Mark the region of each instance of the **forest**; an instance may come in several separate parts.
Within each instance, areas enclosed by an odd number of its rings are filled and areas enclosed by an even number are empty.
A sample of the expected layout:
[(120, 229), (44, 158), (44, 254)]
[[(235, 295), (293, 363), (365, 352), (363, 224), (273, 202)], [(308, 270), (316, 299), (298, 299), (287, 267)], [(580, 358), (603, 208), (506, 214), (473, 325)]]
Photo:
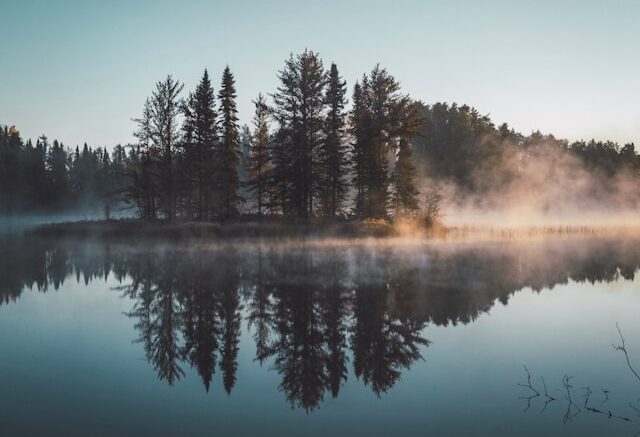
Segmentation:
[(569, 141), (536, 131), (526, 136), (504, 124), (496, 126), (488, 116), (467, 105), (443, 103), (427, 104), (402, 92), (399, 81), (378, 64), (353, 85), (350, 94), (336, 64), (325, 65), (318, 53), (308, 50), (288, 58), (277, 75), (279, 86), (271, 94), (259, 94), (253, 102), (256, 111), (250, 125), (239, 124), (236, 83), (230, 67), (224, 69), (217, 92), (206, 69), (195, 89), (187, 93), (182, 83), (170, 75), (158, 82), (135, 119), (134, 144), (68, 147), (43, 135), (34, 141), (23, 139), (15, 126), (3, 125), (0, 131), (0, 216), (91, 211), (109, 219), (116, 211), (119, 216), (136, 216), (143, 220), (231, 222), (243, 218), (281, 217), (305, 222), (315, 217), (334, 220), (391, 219), (407, 216), (438, 214), (440, 202), (477, 205), (488, 208), (500, 208), (523, 201), (543, 211), (570, 206), (583, 209), (607, 207), (634, 210), (640, 203), (640, 160), (633, 143), (621, 145), (610, 141)]

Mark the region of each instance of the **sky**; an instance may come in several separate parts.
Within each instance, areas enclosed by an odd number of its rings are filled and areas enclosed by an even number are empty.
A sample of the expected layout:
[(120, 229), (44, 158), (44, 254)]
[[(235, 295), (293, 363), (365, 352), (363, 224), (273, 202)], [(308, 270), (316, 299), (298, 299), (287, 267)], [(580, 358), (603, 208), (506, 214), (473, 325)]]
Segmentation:
[(185, 84), (185, 93), (194, 87), (207, 67), (217, 91), (224, 66), (229, 65), (237, 81), (240, 123), (250, 123), (257, 92), (272, 93), (277, 87), (277, 73), (290, 53), (298, 53), (308, 48), (320, 53), (327, 67), (334, 61), (350, 87), (378, 62), (400, 81), (403, 91), (428, 104), (440, 101), (466, 103), (491, 116), (496, 125), (505, 122), (525, 134), (538, 129), (567, 139), (611, 139), (620, 143), (640, 141), (640, 0), (436, 1), (416, 0), (228, 1), (116, 0), (0, 0), (0, 125), (15, 125), (26, 139), (45, 134), (71, 147), (86, 142), (93, 147), (132, 143), (133, 118), (139, 115), (156, 82), (171, 74)]

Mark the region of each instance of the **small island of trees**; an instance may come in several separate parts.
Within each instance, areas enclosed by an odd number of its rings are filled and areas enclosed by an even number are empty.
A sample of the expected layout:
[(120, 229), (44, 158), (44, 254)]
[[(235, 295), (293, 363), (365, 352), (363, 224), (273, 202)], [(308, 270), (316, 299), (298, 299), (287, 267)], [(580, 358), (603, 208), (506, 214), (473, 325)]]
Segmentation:
[[(560, 174), (588, 175), (589, 185), (564, 188), (579, 197), (610, 201), (634, 209), (639, 203), (638, 182), (640, 163), (633, 144), (596, 141), (570, 143), (536, 131), (526, 137), (504, 124), (498, 127), (470, 106), (444, 103), (426, 104), (403, 93), (397, 80), (379, 64), (353, 84), (350, 95), (336, 63), (327, 66), (316, 52), (307, 50), (289, 57), (277, 75), (280, 86), (270, 94), (259, 94), (253, 102), (255, 109), (251, 125), (240, 126), (236, 101), (236, 83), (230, 67), (225, 68), (216, 93), (207, 69), (195, 89), (185, 94), (183, 84), (170, 75), (156, 84), (140, 115), (134, 118), (136, 143), (112, 148), (83, 146), (71, 149), (42, 135), (33, 145), (32, 140), (23, 141), (17, 128), (0, 128), (0, 215), (100, 210), (108, 218), (116, 211), (134, 211), (139, 220), (176, 222), (205, 221), (228, 223), (243, 219), (283, 218), (290, 221), (392, 219), (424, 215), (430, 223), (440, 210), (438, 188), (444, 183), (454, 186), (461, 200), (511, 199), (518, 190), (534, 183), (530, 175), (542, 167)], [(623, 196), (610, 195), (620, 190), (625, 181)]]

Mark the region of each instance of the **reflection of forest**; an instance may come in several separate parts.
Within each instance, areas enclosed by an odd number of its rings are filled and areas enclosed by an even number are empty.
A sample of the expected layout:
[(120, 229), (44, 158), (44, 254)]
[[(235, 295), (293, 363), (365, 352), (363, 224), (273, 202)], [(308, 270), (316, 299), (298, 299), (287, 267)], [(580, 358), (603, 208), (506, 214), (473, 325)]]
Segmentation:
[(229, 394), (235, 385), (241, 321), (247, 320), (256, 346), (255, 357), (259, 362), (272, 361), (281, 378), (280, 388), (292, 405), (309, 410), (319, 405), (326, 393), (337, 396), (346, 378), (350, 360), (356, 376), (380, 396), (398, 381), (401, 373), (420, 357), (421, 347), (429, 343), (421, 334), (426, 324), (468, 323), (490, 308), (497, 299), (505, 303), (512, 293), (527, 286), (537, 290), (569, 281), (611, 281), (621, 276), (630, 280), (640, 264), (640, 246), (632, 242), (595, 240), (554, 243), (512, 243), (411, 248), (358, 248), (344, 249), (264, 248), (204, 250), (63, 243), (50, 243), (40, 240), (5, 240), (0, 273), (0, 303), (15, 300), (25, 288), (58, 289), (68, 276), (87, 282), (111, 274), (123, 284), (124, 294), (136, 301), (130, 313), (149, 361), (161, 379), (171, 384), (184, 375), (184, 366), (194, 367), (208, 391), (218, 368), (224, 388)]

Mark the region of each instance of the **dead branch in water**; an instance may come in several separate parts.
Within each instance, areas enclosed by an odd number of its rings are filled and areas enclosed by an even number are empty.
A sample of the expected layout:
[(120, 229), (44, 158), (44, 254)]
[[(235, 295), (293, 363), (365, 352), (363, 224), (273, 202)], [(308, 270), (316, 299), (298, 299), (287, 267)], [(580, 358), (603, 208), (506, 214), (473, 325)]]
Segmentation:
[(541, 412), (545, 411), (549, 403), (550, 403), (556, 400), (556, 398), (552, 397), (548, 392), (546, 384), (544, 378), (541, 376), (540, 378), (543, 385), (544, 393), (544, 394), (547, 399), (545, 403)]
[[(563, 423), (570, 421), (576, 416), (581, 413), (582, 410), (573, 402), (571, 395), (571, 390), (573, 387), (570, 383), (572, 377), (565, 375), (563, 378), (563, 385), (566, 391), (566, 398), (568, 402), (567, 409), (563, 418)], [(576, 413), (571, 414), (573, 409)]]
[(625, 340), (622, 333), (618, 323), (615, 323), (620, 336), (621, 344), (619, 345), (611, 344), (616, 351), (620, 351), (624, 353), (628, 367), (637, 379), (640, 381), (640, 375), (634, 368), (631, 363), (629, 356), (628, 351), (626, 347)]
[(536, 398), (540, 396), (540, 394), (533, 386), (531, 382), (531, 374), (529, 370), (526, 365), (523, 365), (524, 369), (527, 374), (527, 383), (525, 384), (518, 383), (519, 386), (526, 388), (532, 391), (534, 393), (530, 396), (523, 396), (518, 398), (521, 399), (527, 400), (527, 406), (524, 410), (525, 413), (531, 406), (531, 401)]

